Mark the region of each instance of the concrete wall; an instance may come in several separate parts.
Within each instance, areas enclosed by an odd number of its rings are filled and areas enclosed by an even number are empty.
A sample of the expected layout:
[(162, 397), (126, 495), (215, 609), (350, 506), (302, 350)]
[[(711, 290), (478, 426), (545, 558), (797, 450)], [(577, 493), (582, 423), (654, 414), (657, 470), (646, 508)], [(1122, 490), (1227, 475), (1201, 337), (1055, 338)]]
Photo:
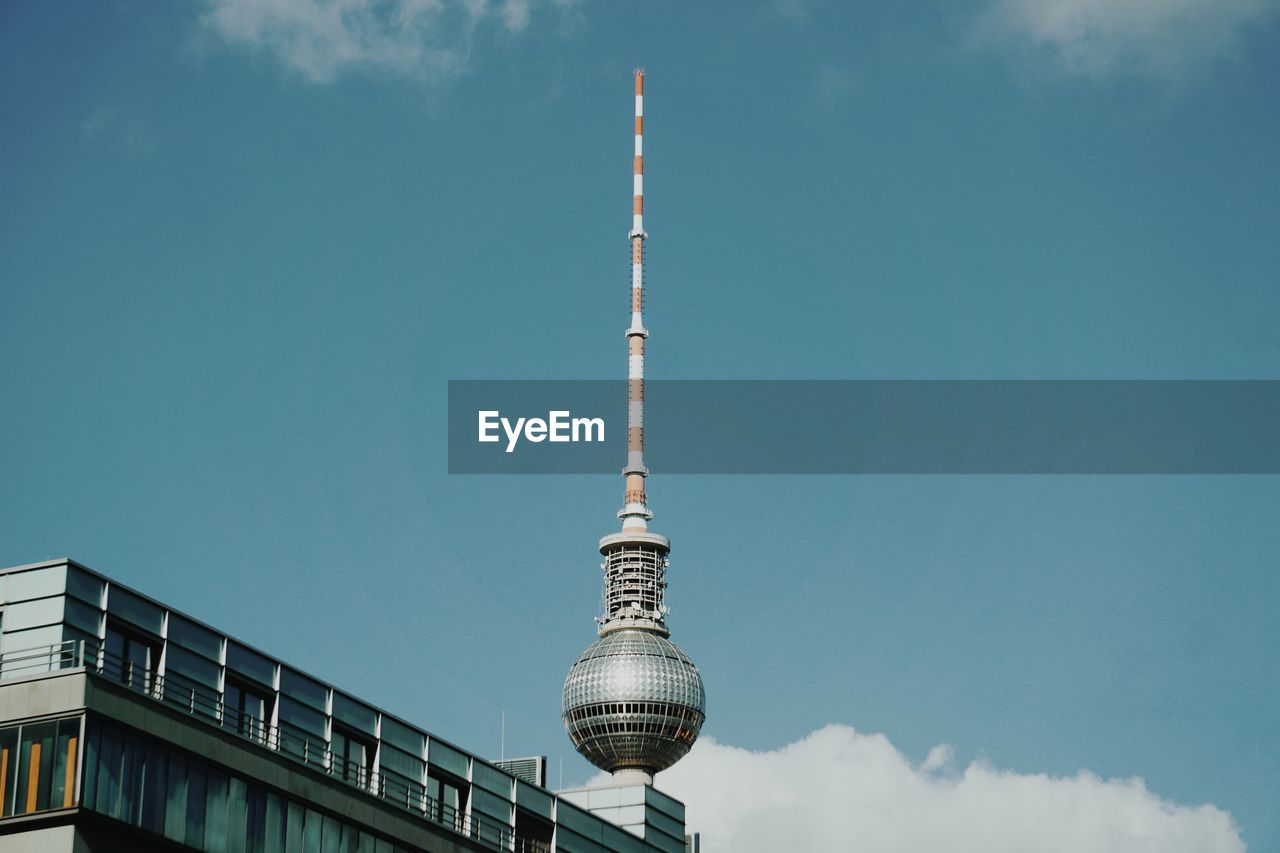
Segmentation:
[(32, 718), (73, 713), (84, 709), (87, 677), (83, 671), (61, 671), (17, 679), (0, 681), (0, 724), (8, 725)]
[(89, 848), (82, 839), (78, 839), (75, 827), (70, 824), (60, 826), (36, 828), (26, 831), (0, 836), (0, 848), (6, 853), (89, 853)]

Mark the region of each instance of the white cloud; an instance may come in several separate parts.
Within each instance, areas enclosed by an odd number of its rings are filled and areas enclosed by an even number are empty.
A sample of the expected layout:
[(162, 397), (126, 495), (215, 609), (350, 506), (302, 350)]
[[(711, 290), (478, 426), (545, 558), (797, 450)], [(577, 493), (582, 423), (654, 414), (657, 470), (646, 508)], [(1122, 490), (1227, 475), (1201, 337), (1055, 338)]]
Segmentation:
[(1280, 0), (987, 0), (979, 25), (980, 37), (1048, 50), (1067, 72), (1097, 76), (1118, 71), (1166, 76), (1231, 53), (1244, 29), (1263, 20), (1280, 8)]
[(528, 24), (530, 16), (529, 0), (506, 0), (502, 8), (502, 13), (504, 24), (511, 31), (522, 31)]
[[(468, 69), (473, 38), (481, 27), (492, 26), (511, 34), (526, 30), (538, 0), (504, 0), (496, 5), (486, 0), (207, 0), (201, 24), (230, 43), (267, 51), (288, 67), (319, 83), (350, 71), (384, 71), (435, 82), (453, 77)], [(563, 14), (574, 4), (565, 0), (549, 2)]]
[(1062, 778), (998, 770), (980, 761), (956, 771), (949, 746), (937, 747), (916, 767), (881, 734), (860, 734), (848, 726), (830, 725), (776, 751), (752, 752), (701, 738), (689, 756), (659, 777), (659, 788), (687, 802), (689, 830), (701, 832), (706, 853), (775, 853), (779, 851), (864, 850), (882, 853), (1193, 853), (1239, 853), (1246, 848), (1230, 815), (1212, 805), (1188, 806), (1171, 803), (1148, 790), (1141, 779), (1104, 780), (1086, 771)]

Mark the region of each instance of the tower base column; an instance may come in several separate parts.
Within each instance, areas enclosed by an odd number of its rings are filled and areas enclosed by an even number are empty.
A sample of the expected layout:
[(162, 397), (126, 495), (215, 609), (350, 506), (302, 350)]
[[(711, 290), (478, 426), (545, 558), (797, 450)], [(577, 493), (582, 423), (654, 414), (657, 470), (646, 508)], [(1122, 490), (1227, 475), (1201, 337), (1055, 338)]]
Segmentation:
[(631, 768), (629, 769), (621, 769), (613, 772), (610, 784), (613, 787), (619, 787), (639, 785), (653, 786), (654, 776), (646, 770)]

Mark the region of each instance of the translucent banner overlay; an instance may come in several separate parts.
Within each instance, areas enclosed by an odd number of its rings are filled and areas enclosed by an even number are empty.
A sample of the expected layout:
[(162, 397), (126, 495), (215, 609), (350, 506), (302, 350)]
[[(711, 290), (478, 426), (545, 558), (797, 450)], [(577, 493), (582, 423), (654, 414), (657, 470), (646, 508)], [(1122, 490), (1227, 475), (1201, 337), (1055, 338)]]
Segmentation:
[[(1280, 381), (969, 381), (653, 380), (645, 383), (645, 462), (653, 471), (668, 474), (1280, 474)], [(618, 381), (451, 380), (448, 385), (448, 472), (458, 474), (617, 474), (626, 460), (627, 416), (626, 384)]]

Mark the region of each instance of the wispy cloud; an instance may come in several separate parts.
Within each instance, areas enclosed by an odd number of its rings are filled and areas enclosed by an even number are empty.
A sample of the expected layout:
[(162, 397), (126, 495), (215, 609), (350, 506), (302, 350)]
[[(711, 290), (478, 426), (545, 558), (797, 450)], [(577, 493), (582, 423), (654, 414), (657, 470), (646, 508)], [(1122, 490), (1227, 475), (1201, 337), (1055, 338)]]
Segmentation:
[(812, 10), (812, 0), (772, 0), (771, 4), (775, 12), (785, 18), (795, 21), (808, 21)]
[(121, 115), (116, 109), (104, 106), (97, 106), (82, 120), (80, 129), (84, 137), (91, 140), (106, 140), (127, 152), (135, 154), (148, 154), (158, 147), (159, 141), (148, 122), (139, 117)]
[(267, 52), (289, 68), (316, 82), (327, 82), (347, 72), (385, 72), (439, 83), (467, 71), (476, 33), (486, 27), (512, 34), (527, 30), (538, 6), (547, 6), (562, 15), (574, 5), (574, 0), (504, 0), (494, 3), (483, 0), (207, 0), (202, 25), (230, 43)]
[(1229, 814), (1212, 805), (1186, 806), (1173, 803), (1148, 790), (1141, 779), (1104, 780), (1086, 770), (1068, 778), (1003, 771), (979, 762), (958, 771), (948, 747), (937, 747), (916, 767), (882, 735), (860, 733), (847, 726), (832, 725), (815, 732), (798, 742), (770, 752), (751, 752), (703, 738), (685, 759), (659, 777), (660, 788), (687, 802), (689, 829), (701, 832), (707, 852), (762, 853), (784, 850), (873, 850), (882, 853), (1017, 853), (1128, 853), (1136, 850), (1182, 853), (1241, 853), (1245, 847)]
[(1204, 62), (1228, 55), (1236, 48), (1242, 31), (1274, 14), (1280, 6), (1280, 0), (984, 0), (975, 33), (980, 40), (1049, 53), (1062, 71), (1095, 77), (1120, 72), (1156, 76), (1176, 75)]
[(526, 28), (531, 17), (530, 3), (526, 0), (505, 0), (501, 10), (504, 26), (510, 31), (520, 31)]
[(856, 75), (847, 68), (833, 65), (825, 65), (818, 70), (814, 82), (815, 90), (820, 100), (827, 101), (840, 97), (852, 91), (857, 87), (858, 79)]

